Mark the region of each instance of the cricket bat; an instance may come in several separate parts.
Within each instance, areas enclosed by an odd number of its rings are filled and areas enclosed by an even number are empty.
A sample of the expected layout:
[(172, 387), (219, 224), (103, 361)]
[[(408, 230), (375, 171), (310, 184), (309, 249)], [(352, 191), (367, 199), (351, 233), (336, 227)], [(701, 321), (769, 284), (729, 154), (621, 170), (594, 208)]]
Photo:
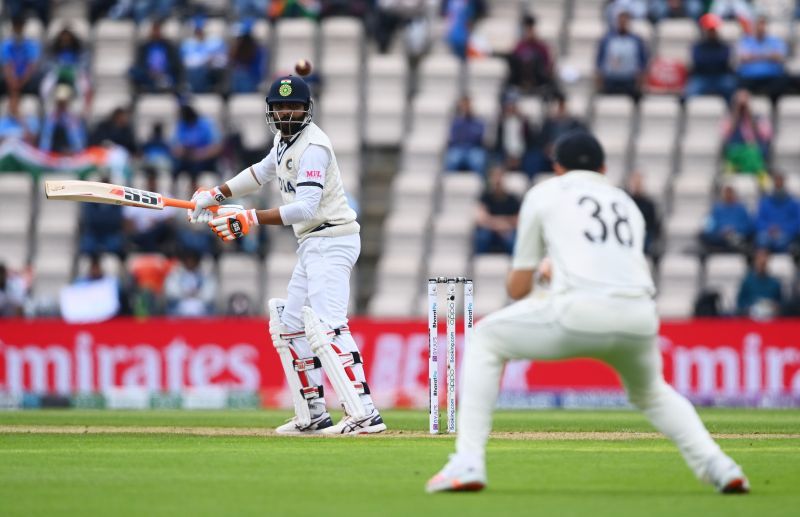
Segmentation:
[[(162, 210), (166, 207), (171, 207), (195, 209), (195, 202), (165, 197), (160, 194), (130, 187), (100, 182), (75, 180), (45, 181), (45, 196), (51, 200), (65, 200), (108, 204), (123, 205)], [(208, 207), (212, 211), (216, 211), (216, 207)]]

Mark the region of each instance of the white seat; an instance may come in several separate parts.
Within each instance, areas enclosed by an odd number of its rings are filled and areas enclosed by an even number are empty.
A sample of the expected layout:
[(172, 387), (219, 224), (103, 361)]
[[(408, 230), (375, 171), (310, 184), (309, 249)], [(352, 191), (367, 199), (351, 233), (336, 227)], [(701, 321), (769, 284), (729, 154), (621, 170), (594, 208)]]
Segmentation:
[(191, 102), (193, 106), (200, 114), (210, 118), (214, 123), (218, 132), (222, 132), (225, 128), (224, 107), (222, 98), (216, 94), (199, 94), (193, 96)]
[(178, 114), (178, 105), (174, 96), (169, 94), (143, 94), (139, 98), (134, 111), (135, 129), (137, 138), (141, 141), (145, 141), (150, 135), (153, 123), (162, 122), (164, 129), (164, 137), (168, 139), (172, 137)]
[(254, 307), (260, 307), (262, 298), (262, 281), (259, 261), (251, 255), (235, 253), (225, 253), (219, 258), (220, 289), (221, 301), (226, 304), (228, 299), (234, 293), (244, 293), (249, 297)]
[(287, 251), (280, 252), (272, 251), (267, 258), (265, 266), (266, 276), (266, 299), (277, 297), (278, 298), (287, 298), (287, 288), (298, 257), (295, 253)]
[(456, 214), (469, 217), (474, 209), (479, 195), (483, 187), (483, 179), (478, 175), (474, 173), (448, 173), (442, 179), (442, 200), (441, 209), (443, 213)]
[(312, 63), (316, 61), (316, 43), (317, 25), (310, 20), (299, 18), (291, 19), (281, 18), (276, 25), (276, 36), (277, 48), (275, 52), (275, 73), (279, 75), (294, 73), (294, 64), (300, 59), (310, 59)]
[(736, 298), (739, 287), (747, 271), (747, 264), (744, 256), (736, 254), (726, 254), (724, 255), (716, 254), (711, 256), (707, 259), (706, 266), (706, 286), (711, 289), (718, 291), (721, 296), (723, 304), (726, 310), (731, 311), (736, 307)]
[(0, 205), (5, 214), (14, 214), (14, 218), (8, 217), (0, 217), (0, 240), (4, 243), (0, 248), (0, 261), (12, 268), (19, 268), (23, 266), (28, 257), (29, 249), (30, 225), (32, 218), (33, 202), (32, 195), (33, 183), (30, 175), (26, 173), (0, 173)]
[(688, 64), (692, 43), (697, 39), (698, 31), (695, 23), (689, 19), (665, 19), (658, 22), (658, 38), (657, 55), (660, 57), (678, 59)]
[(419, 71), (419, 93), (434, 93), (442, 100), (448, 98), (454, 98), (458, 92), (461, 63), (455, 55), (449, 54), (432, 54), (428, 56), (422, 61)]
[(264, 115), (265, 107), (263, 95), (256, 93), (251, 94), (235, 94), (230, 97), (227, 106), (228, 110), (227, 119), (231, 129), (239, 131), (245, 149), (266, 149), (273, 136), (266, 124)]
[(486, 57), (469, 60), (467, 64), (468, 91), (471, 96), (476, 97), (480, 96), (491, 97), (496, 101), (499, 93), (506, 78), (508, 66), (507, 62), (502, 58), (495, 58)]
[[(183, 29), (179, 20), (175, 18), (168, 18), (162, 21), (161, 32), (161, 36), (179, 45), (180, 40), (184, 37), (182, 33)], [(150, 36), (152, 25), (152, 20), (148, 19), (144, 19), (138, 26), (136, 36), (139, 43), (146, 41)]]

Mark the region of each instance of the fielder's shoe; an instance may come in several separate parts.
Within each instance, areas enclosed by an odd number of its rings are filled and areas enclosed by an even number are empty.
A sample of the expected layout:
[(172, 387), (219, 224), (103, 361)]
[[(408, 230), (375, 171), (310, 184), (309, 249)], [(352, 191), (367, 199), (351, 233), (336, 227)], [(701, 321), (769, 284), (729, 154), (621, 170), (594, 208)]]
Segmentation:
[(349, 435), (368, 434), (380, 433), (387, 429), (377, 409), (373, 409), (372, 412), (362, 419), (356, 419), (346, 414), (337, 424), (322, 430), (323, 434)]
[(487, 484), (487, 479), (485, 470), (485, 466), (482, 461), (457, 454), (452, 454), (449, 461), (442, 470), (431, 478), (426, 485), (426, 492), (430, 493), (452, 491), (481, 491)]
[(714, 457), (708, 462), (706, 478), (716, 487), (717, 491), (723, 494), (745, 494), (750, 492), (750, 485), (748, 480), (740, 466), (727, 456), (723, 455), (722, 456)]
[(287, 435), (297, 435), (318, 434), (322, 433), (326, 429), (330, 428), (334, 425), (328, 412), (325, 412), (320, 415), (311, 419), (311, 423), (307, 426), (304, 427), (299, 424), (296, 416), (287, 421), (286, 423), (276, 428), (275, 433)]

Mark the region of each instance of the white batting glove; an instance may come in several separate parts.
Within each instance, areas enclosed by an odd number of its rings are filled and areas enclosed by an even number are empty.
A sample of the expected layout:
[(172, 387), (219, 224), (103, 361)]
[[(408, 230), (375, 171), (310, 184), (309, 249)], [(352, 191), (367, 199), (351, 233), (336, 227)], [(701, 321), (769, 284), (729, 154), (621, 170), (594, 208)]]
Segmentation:
[(240, 205), (221, 205), (215, 216), (208, 223), (209, 227), (216, 233), (218, 237), (224, 241), (229, 241), (243, 237), (249, 232), (250, 228), (259, 225), (255, 209), (246, 209)]
[(195, 204), (195, 210), (188, 209), (188, 214), (189, 220), (193, 223), (207, 223), (215, 217), (214, 213), (208, 209), (208, 207), (217, 206), (227, 198), (221, 191), (219, 187), (215, 187), (212, 189), (198, 189), (193, 195), (191, 199)]

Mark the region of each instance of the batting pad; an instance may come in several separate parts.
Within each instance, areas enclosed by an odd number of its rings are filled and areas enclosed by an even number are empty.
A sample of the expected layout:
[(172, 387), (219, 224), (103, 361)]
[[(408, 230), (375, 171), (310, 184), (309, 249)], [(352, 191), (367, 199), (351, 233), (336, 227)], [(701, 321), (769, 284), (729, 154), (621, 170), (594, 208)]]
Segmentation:
[(354, 381), (348, 376), (339, 354), (334, 351), (329, 340), (327, 333), (319, 319), (311, 308), (306, 306), (302, 310), (306, 335), (314, 355), (318, 357), (326, 374), (335, 390), (340, 401), (344, 406), (347, 414), (357, 419), (366, 418), (367, 412), (354, 385)]
[(299, 374), (295, 369), (293, 355), (288, 342), (282, 338), (281, 334), (287, 333), (281, 322), (280, 317), (286, 303), (284, 299), (273, 298), (268, 301), (269, 315), (269, 329), (273, 344), (279, 356), (290, 390), (297, 420), (300, 427), (306, 427), (310, 425), (311, 421), (310, 409), (304, 393), (304, 387), (300, 381)]

